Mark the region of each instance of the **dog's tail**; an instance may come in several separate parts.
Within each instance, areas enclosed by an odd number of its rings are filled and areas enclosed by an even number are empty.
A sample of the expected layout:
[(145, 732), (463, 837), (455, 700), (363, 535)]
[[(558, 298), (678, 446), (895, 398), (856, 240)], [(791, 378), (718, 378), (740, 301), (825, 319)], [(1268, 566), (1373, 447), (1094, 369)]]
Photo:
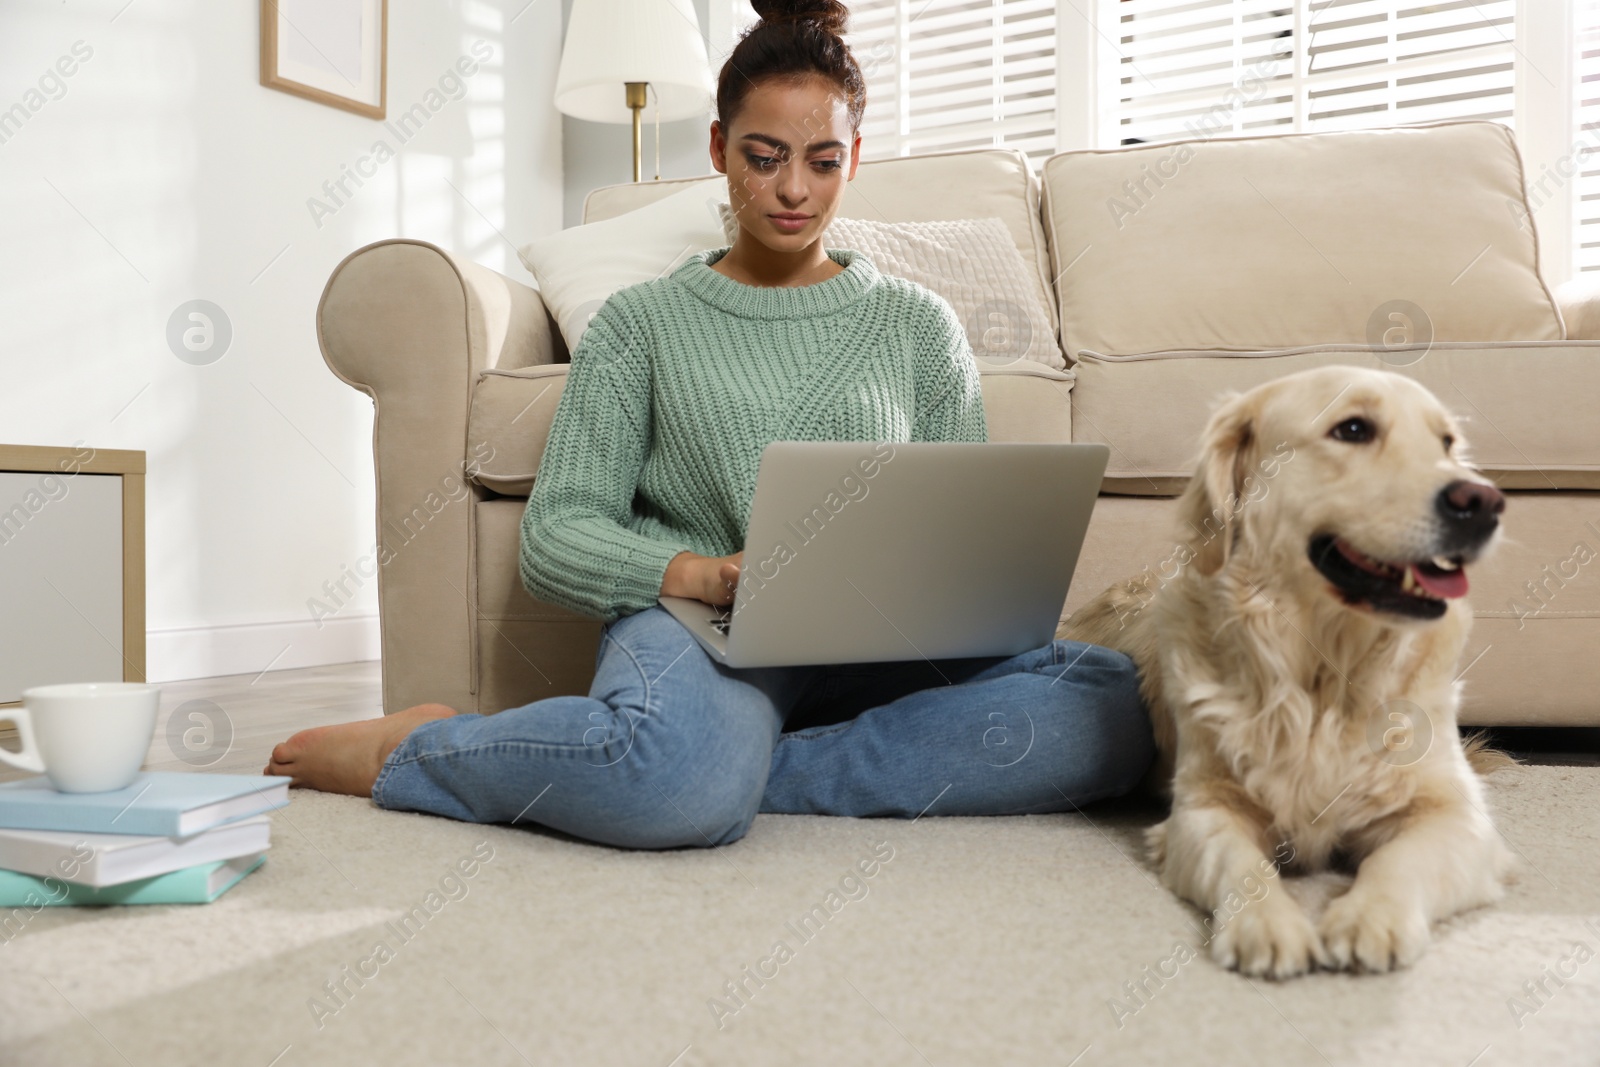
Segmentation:
[(1490, 735), (1485, 731), (1480, 730), (1463, 738), (1463, 752), (1473, 770), (1481, 777), (1485, 776), (1503, 768), (1520, 765), (1521, 761), (1501, 750), (1490, 747)]
[(1137, 578), (1112, 585), (1058, 624), (1055, 637), (1100, 645), (1129, 653), (1134, 643), (1129, 623), (1151, 601), (1151, 594)]

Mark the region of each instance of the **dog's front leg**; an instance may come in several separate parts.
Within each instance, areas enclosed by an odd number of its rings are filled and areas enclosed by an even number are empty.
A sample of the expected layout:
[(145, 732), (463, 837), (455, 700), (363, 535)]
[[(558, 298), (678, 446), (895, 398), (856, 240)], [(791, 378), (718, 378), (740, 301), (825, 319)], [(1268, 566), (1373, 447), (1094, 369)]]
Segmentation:
[(1162, 880), (1172, 891), (1208, 910), (1210, 955), (1217, 964), (1249, 974), (1285, 978), (1303, 973), (1324, 958), (1318, 932), (1299, 904), (1290, 897), (1277, 877), (1277, 866), (1262, 848), (1267, 828), (1257, 819), (1220, 800), (1186, 798), (1179, 794), (1170, 817), (1150, 831), (1150, 841), (1160, 866)]
[(1420, 795), (1397, 819), (1398, 828), (1362, 860), (1351, 888), (1329, 905), (1318, 926), (1331, 966), (1381, 972), (1413, 963), (1428, 947), (1432, 922), (1503, 898), (1503, 878), (1512, 870), (1513, 860), (1482, 805), (1479, 784), (1467, 772), (1455, 783)]

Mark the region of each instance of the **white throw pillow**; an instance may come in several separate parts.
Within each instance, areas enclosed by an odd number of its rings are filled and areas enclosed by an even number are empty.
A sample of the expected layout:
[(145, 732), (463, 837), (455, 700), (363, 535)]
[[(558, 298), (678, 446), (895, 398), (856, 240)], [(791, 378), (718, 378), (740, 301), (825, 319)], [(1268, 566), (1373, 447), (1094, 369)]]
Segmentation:
[[(945, 299), (957, 313), (979, 365), (1004, 365), (1025, 358), (1060, 370), (1066, 366), (1052, 328), (1050, 314), (1004, 221), (995, 217), (905, 222), (888, 222), (836, 217), (823, 234), (824, 247), (865, 252), (880, 272), (917, 282)], [(739, 224), (730, 204), (718, 204), (724, 226), (724, 243), (730, 245), (738, 238)]]
[(602, 221), (570, 227), (519, 248), (519, 258), (535, 278), (542, 297), (558, 325), (570, 352), (575, 350), (592, 317), (611, 294), (622, 288), (666, 275), (696, 252), (726, 245), (718, 207), (727, 203), (727, 179), (721, 176), (694, 184), (639, 209)]

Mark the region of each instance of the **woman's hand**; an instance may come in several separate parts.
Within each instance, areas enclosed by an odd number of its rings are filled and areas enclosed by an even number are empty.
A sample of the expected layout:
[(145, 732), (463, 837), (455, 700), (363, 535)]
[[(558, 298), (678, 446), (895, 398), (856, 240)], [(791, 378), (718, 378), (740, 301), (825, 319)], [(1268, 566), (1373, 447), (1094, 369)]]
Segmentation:
[(727, 606), (732, 604), (735, 598), (743, 551), (722, 557), (705, 557), (686, 550), (673, 557), (664, 574), (661, 595), (688, 597), (715, 606)]

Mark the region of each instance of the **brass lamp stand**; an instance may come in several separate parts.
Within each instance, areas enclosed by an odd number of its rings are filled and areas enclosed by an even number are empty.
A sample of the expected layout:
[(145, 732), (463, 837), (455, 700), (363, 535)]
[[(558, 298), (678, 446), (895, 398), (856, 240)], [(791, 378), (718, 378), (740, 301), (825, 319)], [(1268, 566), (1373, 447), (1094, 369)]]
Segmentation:
[[(633, 179), (636, 183), (641, 181), (642, 151), (641, 112), (646, 103), (648, 82), (639, 81), (625, 82), (626, 105), (632, 112)], [(659, 126), (657, 133), (659, 146)]]

